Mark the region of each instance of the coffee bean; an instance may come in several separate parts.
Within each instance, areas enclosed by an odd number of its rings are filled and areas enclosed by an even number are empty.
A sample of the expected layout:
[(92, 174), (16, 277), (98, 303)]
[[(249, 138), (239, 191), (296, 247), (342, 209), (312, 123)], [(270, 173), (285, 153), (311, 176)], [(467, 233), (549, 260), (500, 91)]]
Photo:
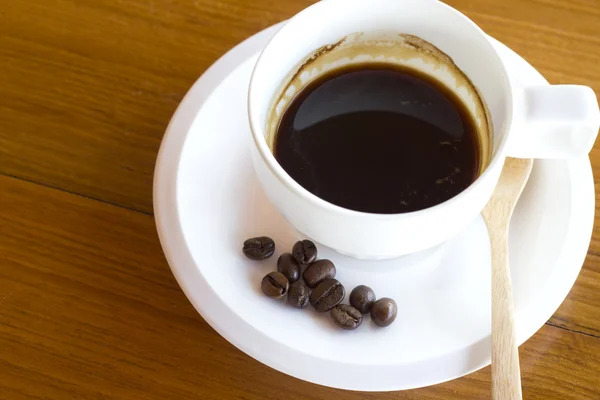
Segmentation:
[(265, 276), (262, 280), (261, 285), (262, 290), (267, 297), (278, 298), (282, 297), (287, 294), (289, 287), (289, 283), (286, 277), (282, 273), (278, 272), (271, 272)]
[(262, 237), (256, 237), (248, 239), (244, 242), (243, 247), (243, 253), (249, 258), (253, 260), (263, 260), (268, 258), (272, 256), (275, 250), (275, 245), (274, 240), (268, 237), (264, 236)]
[(338, 281), (334, 279), (326, 279), (317, 286), (312, 292), (310, 296), (310, 302), (317, 312), (324, 312), (330, 310), (341, 302), (345, 295), (345, 290), (342, 284)]
[(329, 260), (323, 259), (325, 260), (319, 260), (309, 265), (307, 269), (303, 272), (303, 277), (307, 285), (312, 288), (315, 288), (318, 284), (326, 279), (334, 278), (336, 274), (336, 269), (333, 263)]
[(288, 303), (293, 307), (301, 309), (306, 308), (309, 303), (310, 293), (311, 295), (311, 289), (301, 280), (294, 282), (289, 288), (288, 297)]
[(303, 265), (307, 265), (315, 261), (317, 257), (317, 249), (315, 245), (312, 241), (308, 240), (303, 240), (295, 243), (293, 247), (292, 253), (294, 257), (299, 263)]
[(363, 318), (361, 312), (354, 307), (350, 305), (344, 304), (339, 304), (331, 310), (331, 316), (333, 320), (337, 325), (346, 330), (353, 330), (357, 328), (361, 325)]
[(277, 262), (277, 271), (278, 271), (285, 275), (290, 283), (296, 282), (300, 277), (301, 269), (300, 265), (293, 256), (289, 253), (283, 253), (279, 258)]
[(359, 310), (362, 314), (366, 314), (370, 312), (373, 304), (376, 300), (375, 292), (369, 287), (364, 285), (359, 285), (353, 289), (349, 297), (349, 301), (352, 306)]
[(397, 314), (397, 305), (395, 301), (389, 298), (382, 298), (373, 303), (371, 311), (371, 318), (375, 324), (381, 327), (386, 327), (393, 323), (396, 318)]

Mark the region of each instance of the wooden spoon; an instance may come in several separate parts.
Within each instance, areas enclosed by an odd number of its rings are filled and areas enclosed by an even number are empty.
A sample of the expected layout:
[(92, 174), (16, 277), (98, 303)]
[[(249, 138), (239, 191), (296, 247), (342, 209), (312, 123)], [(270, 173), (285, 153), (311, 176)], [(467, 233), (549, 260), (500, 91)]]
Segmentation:
[(492, 262), (492, 400), (522, 400), (522, 394), (518, 350), (514, 318), (514, 310), (508, 254), (508, 240), (509, 224), (513, 211), (530, 175), (533, 163), (532, 159), (523, 159), (507, 158), (504, 165), (500, 178), (491, 198), (482, 213), (488, 229), (491, 244)]

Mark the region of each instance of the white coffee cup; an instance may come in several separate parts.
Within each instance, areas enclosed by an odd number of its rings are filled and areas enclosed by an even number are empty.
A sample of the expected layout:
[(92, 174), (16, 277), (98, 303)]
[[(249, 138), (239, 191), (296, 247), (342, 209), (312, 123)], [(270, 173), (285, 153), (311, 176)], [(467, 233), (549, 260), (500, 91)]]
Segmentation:
[[(574, 158), (586, 155), (592, 149), (600, 123), (600, 114), (594, 92), (589, 87), (569, 85), (517, 88), (509, 80), (505, 66), (484, 32), (463, 14), (436, 0), (326, 0), (315, 4), (296, 15), (272, 38), (259, 57), (250, 82), (248, 107), (252, 136), (252, 157), (257, 176), (267, 196), (285, 218), (306, 236), (341, 253), (365, 259), (386, 259), (430, 248), (455, 235), (479, 214), (491, 196), (500, 174), (505, 157), (538, 158)], [(466, 190), (444, 203), (423, 210), (401, 214), (374, 214), (354, 211), (331, 204), (310, 193), (291, 178), (277, 162), (266, 140), (267, 128), (273, 104), (284, 83), (307, 57), (323, 46), (333, 44), (349, 34), (376, 31), (394, 32), (416, 36), (434, 45), (450, 57), (475, 86), (488, 108), (493, 130), (491, 159), (486, 169)]]

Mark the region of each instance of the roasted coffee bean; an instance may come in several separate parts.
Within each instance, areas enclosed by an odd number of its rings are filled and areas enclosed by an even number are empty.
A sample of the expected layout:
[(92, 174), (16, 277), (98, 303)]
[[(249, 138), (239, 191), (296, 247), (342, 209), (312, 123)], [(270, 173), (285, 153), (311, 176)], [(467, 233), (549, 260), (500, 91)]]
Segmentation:
[(288, 303), (293, 307), (301, 309), (306, 308), (309, 303), (310, 293), (311, 295), (311, 290), (302, 280), (298, 280), (289, 287), (288, 296)]
[(253, 260), (263, 260), (268, 258), (272, 256), (275, 250), (275, 245), (274, 240), (268, 237), (264, 236), (262, 237), (256, 237), (248, 239), (244, 242), (243, 247), (243, 253), (249, 258)]
[(338, 281), (334, 279), (326, 279), (317, 286), (312, 292), (310, 296), (310, 302), (317, 312), (324, 312), (330, 310), (341, 302), (345, 295), (345, 290), (342, 284)]
[(359, 310), (362, 314), (366, 314), (370, 312), (373, 304), (376, 300), (375, 292), (369, 287), (364, 285), (359, 285), (353, 289), (349, 297), (349, 301), (352, 306)]
[(346, 330), (353, 330), (357, 328), (361, 325), (363, 318), (361, 312), (354, 307), (350, 305), (344, 304), (340, 304), (331, 309), (331, 316), (333, 320), (337, 325)]
[(336, 274), (336, 269), (333, 263), (329, 260), (323, 259), (325, 260), (319, 260), (309, 265), (307, 269), (303, 272), (303, 277), (307, 285), (312, 288), (315, 288), (318, 284), (326, 279), (334, 278)]
[(395, 301), (389, 298), (382, 298), (373, 303), (371, 311), (371, 318), (375, 324), (381, 327), (386, 327), (393, 323), (396, 318), (397, 314), (397, 305)]
[(289, 253), (283, 253), (279, 258), (277, 262), (277, 271), (278, 271), (285, 275), (290, 283), (296, 282), (300, 277), (301, 269), (300, 265), (293, 256)]
[(315, 245), (312, 241), (308, 240), (303, 240), (295, 243), (293, 247), (292, 253), (294, 257), (299, 263), (303, 265), (307, 265), (315, 261), (317, 257), (317, 249)]
[(289, 283), (286, 277), (282, 273), (278, 272), (271, 272), (265, 276), (262, 280), (261, 284), (262, 292), (269, 297), (278, 298), (282, 297), (287, 294), (289, 287)]

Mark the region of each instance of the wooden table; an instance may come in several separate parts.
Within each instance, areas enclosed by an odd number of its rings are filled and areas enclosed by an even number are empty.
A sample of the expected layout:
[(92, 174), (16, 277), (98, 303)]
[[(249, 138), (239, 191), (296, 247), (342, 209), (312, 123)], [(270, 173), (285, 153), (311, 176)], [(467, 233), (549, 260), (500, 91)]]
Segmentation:
[[(0, 399), (376, 399), (413, 399), (490, 398), (490, 368), (451, 382), (419, 390), (381, 394), (347, 392), (308, 384), (275, 371), (246, 356), (218, 335), (195, 311), (176, 284), (163, 255), (154, 227), (151, 192), (153, 168), (160, 141), (171, 116), (187, 89), (210, 64), (239, 41), (309, 6), (311, 0), (0, 0)], [(468, 15), (486, 31), (519, 53), (554, 83), (573, 83), (591, 86), (600, 98), (600, 0), (453, 0), (449, 3)], [(571, 293), (555, 315), (520, 349), (525, 399), (599, 399), (600, 391), (600, 231), (596, 227), (585, 265)], [(596, 177), (600, 175), (600, 144), (590, 153)]]

